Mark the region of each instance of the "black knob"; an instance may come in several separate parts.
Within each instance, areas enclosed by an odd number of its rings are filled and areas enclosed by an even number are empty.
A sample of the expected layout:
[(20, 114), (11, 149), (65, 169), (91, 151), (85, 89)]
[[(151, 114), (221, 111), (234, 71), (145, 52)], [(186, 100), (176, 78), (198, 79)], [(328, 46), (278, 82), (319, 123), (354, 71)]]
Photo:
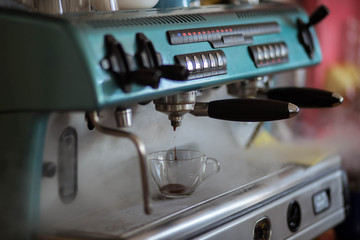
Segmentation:
[(162, 65), (157, 68), (158, 69), (161, 71), (162, 75), (162, 77), (173, 80), (184, 81), (182, 80), (187, 80), (187, 79), (189, 75), (189, 71), (184, 67), (180, 65)]
[(343, 101), (343, 97), (339, 94), (324, 90), (311, 88), (289, 87), (284, 87), (280, 88), (276, 88), (268, 90), (266, 94), (269, 99), (291, 102), (302, 108), (323, 108), (334, 107), (340, 105)]
[(291, 201), (288, 207), (287, 214), (287, 220), (288, 226), (291, 232), (295, 232), (299, 229), (301, 222), (301, 209), (299, 204), (297, 201), (293, 200), (294, 201)]
[(326, 17), (329, 13), (329, 9), (323, 5), (320, 6), (320, 7), (315, 10), (313, 14), (311, 14), (310, 18), (308, 23), (305, 23), (300, 19), (297, 20), (298, 31), (299, 29), (298, 37), (300, 42), (311, 59), (312, 57), (313, 59), (314, 55), (315, 47), (313, 42), (313, 38), (311, 33), (309, 29), (312, 26), (316, 24)]
[(101, 66), (112, 74), (116, 82), (123, 91), (127, 93), (131, 91), (132, 82), (138, 84), (145, 86), (150, 86), (153, 88), (157, 88), (159, 84), (161, 75), (159, 70), (153, 69), (140, 69), (135, 71), (131, 67), (131, 57), (126, 54), (121, 44), (111, 35), (105, 35), (105, 46), (107, 51), (106, 55), (101, 62)]
[(127, 60), (127, 55), (124, 50), (121, 44), (111, 35), (105, 35), (105, 38), (104, 38), (107, 54), (101, 62), (101, 66), (112, 74), (116, 82), (119, 86), (124, 92), (131, 92), (131, 87), (130, 80), (127, 76), (127, 74), (130, 70), (129, 64)]
[(52, 162), (44, 162), (42, 166), (42, 176), (45, 177), (52, 178), (56, 173), (56, 164)]
[(140, 67), (141, 68), (151, 69), (160, 71), (161, 77), (177, 81), (187, 80), (189, 72), (186, 68), (180, 65), (162, 65), (162, 61), (161, 54), (156, 51), (152, 42), (142, 33), (136, 33), (136, 40), (138, 50), (135, 55), (137, 60)]
[(132, 81), (136, 83), (141, 85), (148, 86), (153, 87), (151, 88), (156, 89), (159, 87), (161, 75), (161, 72), (157, 70), (153, 69), (139, 69), (139, 70), (131, 72), (128, 74), (128, 78)]

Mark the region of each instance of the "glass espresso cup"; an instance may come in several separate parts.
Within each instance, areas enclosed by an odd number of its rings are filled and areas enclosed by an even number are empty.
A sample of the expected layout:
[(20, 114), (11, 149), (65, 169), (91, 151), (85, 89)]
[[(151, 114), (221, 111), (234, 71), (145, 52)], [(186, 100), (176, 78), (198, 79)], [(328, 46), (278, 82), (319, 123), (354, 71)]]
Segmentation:
[(209, 158), (202, 152), (190, 150), (171, 150), (169, 151), (162, 151), (151, 153), (147, 157), (151, 174), (162, 195), (171, 198), (180, 198), (192, 194), (202, 181), (220, 171), (220, 167), (219, 162), (213, 158)]

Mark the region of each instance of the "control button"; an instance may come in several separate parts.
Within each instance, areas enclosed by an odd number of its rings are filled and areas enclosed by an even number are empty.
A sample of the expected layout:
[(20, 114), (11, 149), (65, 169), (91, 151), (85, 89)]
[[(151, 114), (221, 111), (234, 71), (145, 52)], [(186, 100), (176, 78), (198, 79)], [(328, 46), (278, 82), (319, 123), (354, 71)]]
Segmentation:
[(275, 58), (275, 50), (273, 46), (271, 45), (269, 45), (269, 48), (270, 58), (273, 59)]
[(218, 75), (227, 74), (227, 61), (226, 56), (224, 52), (220, 50), (214, 50), (212, 51), (198, 52), (186, 54), (178, 55), (174, 57), (176, 63), (187, 68), (190, 73), (188, 79), (195, 79), (214, 76)]
[(199, 60), (197, 56), (194, 56), (195, 68), (197, 70), (201, 69), (201, 65)]
[(258, 47), (256, 48), (257, 52), (257, 60), (261, 61), (264, 60), (264, 53), (262, 49), (263, 48)]
[(189, 71), (193, 71), (194, 70), (194, 66), (190, 58), (189, 57), (185, 57), (186, 65), (186, 66)]
[(224, 63), (221, 55), (217, 52), (216, 53), (216, 54), (218, 62), (218, 66), (221, 67), (225, 64)]
[(215, 58), (212, 53), (209, 53), (210, 64), (211, 68), (215, 68), (216, 66), (216, 62)]
[(266, 46), (263, 46), (264, 55), (264, 59), (267, 60), (271, 59), (270, 58), (270, 55), (268, 46), (264, 45)]
[(257, 221), (254, 228), (253, 237), (254, 240), (269, 240), (271, 236), (271, 223), (269, 218), (265, 216)]
[(281, 56), (281, 49), (279, 44), (276, 44), (275, 47), (275, 54), (277, 58), (280, 58)]
[(329, 195), (330, 197), (329, 190), (325, 190), (312, 196), (313, 204), (314, 213), (317, 214), (318, 214), (324, 211), (330, 207), (330, 202)]
[(205, 69), (209, 68), (209, 62), (205, 55), (202, 54), (201, 56), (203, 63), (203, 68)]
[(199, 31), (198, 34), (198, 41), (200, 42), (204, 41), (202, 32)]
[(198, 36), (196, 32), (193, 32), (192, 34), (194, 39), (193, 42), (199, 42), (199, 40)]
[(295, 232), (299, 229), (301, 221), (301, 211), (299, 203), (297, 201), (293, 200), (294, 201), (291, 201), (288, 207), (287, 214), (287, 220), (288, 226), (291, 232)]
[(254, 63), (257, 68), (262, 67), (266, 67), (272, 65), (283, 64), (288, 62), (289, 60), (288, 56), (289, 52), (286, 43), (282, 42), (276, 42), (274, 43), (273, 43), (258, 45), (249, 46), (248, 49)]
[(281, 51), (281, 55), (282, 57), (286, 57), (288, 53), (287, 47), (283, 44), (280, 45)]

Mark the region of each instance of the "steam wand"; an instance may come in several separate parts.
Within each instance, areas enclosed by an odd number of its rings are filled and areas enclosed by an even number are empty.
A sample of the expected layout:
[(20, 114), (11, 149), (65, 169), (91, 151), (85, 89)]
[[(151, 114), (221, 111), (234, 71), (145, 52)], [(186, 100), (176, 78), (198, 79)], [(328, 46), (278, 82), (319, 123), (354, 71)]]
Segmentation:
[(144, 208), (144, 212), (147, 214), (151, 214), (152, 210), (150, 204), (150, 195), (148, 179), (148, 173), (147, 169), (148, 169), (146, 158), (146, 152), (144, 143), (135, 135), (131, 133), (117, 129), (107, 127), (102, 125), (100, 122), (98, 114), (96, 111), (92, 111), (88, 115), (92, 123), (98, 131), (102, 132), (102, 133), (114, 136), (128, 138), (135, 144), (139, 157), (140, 168), (142, 185), (143, 198)]

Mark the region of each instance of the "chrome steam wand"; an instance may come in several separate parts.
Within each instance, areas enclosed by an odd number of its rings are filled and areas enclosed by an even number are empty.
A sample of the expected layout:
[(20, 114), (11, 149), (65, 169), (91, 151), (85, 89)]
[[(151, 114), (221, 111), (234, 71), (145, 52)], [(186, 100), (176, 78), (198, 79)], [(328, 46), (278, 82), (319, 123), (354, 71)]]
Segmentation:
[(140, 167), (142, 186), (143, 197), (144, 211), (147, 214), (151, 214), (152, 211), (150, 203), (150, 195), (148, 177), (148, 167), (146, 157), (146, 151), (144, 143), (135, 135), (131, 133), (117, 129), (111, 128), (104, 126), (100, 123), (100, 121), (97, 111), (89, 112), (89, 117), (92, 123), (97, 130), (105, 134), (114, 136), (118, 137), (122, 137), (130, 139), (136, 147), (138, 155)]

